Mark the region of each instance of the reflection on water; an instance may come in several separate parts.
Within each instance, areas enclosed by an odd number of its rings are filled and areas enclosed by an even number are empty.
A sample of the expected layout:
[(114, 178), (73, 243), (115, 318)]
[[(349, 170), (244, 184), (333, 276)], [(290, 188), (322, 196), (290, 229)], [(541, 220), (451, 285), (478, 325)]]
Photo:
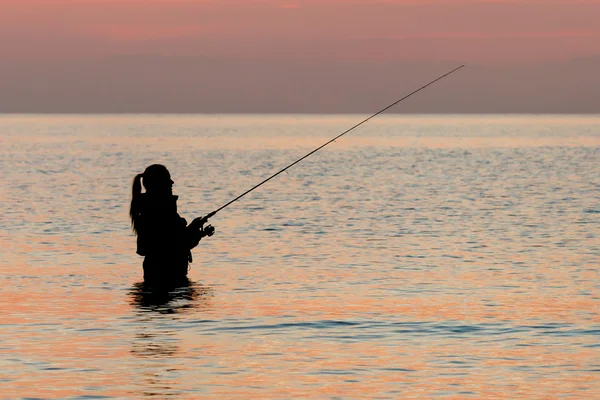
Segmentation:
[(213, 295), (213, 289), (208, 286), (202, 286), (199, 282), (194, 282), (189, 279), (185, 279), (176, 285), (170, 286), (158, 286), (142, 282), (135, 283), (132, 288), (129, 294), (131, 298), (131, 304), (141, 311), (149, 311), (170, 314), (184, 312), (189, 309), (208, 309), (210, 306), (210, 300)]
[(157, 286), (142, 282), (135, 283), (128, 294), (130, 298), (130, 303), (136, 310), (138, 324), (135, 328), (131, 351), (132, 356), (148, 360), (146, 364), (140, 364), (140, 379), (134, 383), (140, 387), (138, 395), (163, 398), (178, 397), (182, 395), (181, 391), (177, 389), (180, 370), (178, 363), (171, 363), (170, 359), (175, 360), (182, 355), (176, 316), (181, 313), (208, 310), (211, 306), (211, 299), (214, 295), (212, 288), (187, 279), (170, 286)]
[(43, 116), (0, 117), (3, 214), (0, 223), (0, 279), (3, 328), (0, 332), (0, 395), (6, 398), (221, 398), (228, 399), (367, 398), (600, 399), (598, 350), (600, 345), (600, 218), (600, 117), (468, 116), (382, 116), (303, 162), (220, 213), (213, 221), (218, 233), (196, 247), (189, 281), (179, 287), (157, 288), (138, 283), (143, 273), (128, 220), (131, 178), (152, 162), (165, 163), (175, 178), (180, 214), (189, 220), (213, 210), (356, 122), (351, 116)]
[(173, 286), (157, 286), (142, 282), (135, 283), (129, 293), (131, 305), (140, 312), (139, 317), (144, 327), (143, 332), (136, 333), (131, 354), (141, 357), (170, 357), (175, 355), (178, 350), (176, 335), (176, 330), (167, 328), (160, 330), (155, 329), (156, 318), (146, 313), (173, 314), (187, 312), (194, 310), (206, 310), (210, 308), (210, 302), (213, 295), (213, 289), (190, 280), (186, 279)]

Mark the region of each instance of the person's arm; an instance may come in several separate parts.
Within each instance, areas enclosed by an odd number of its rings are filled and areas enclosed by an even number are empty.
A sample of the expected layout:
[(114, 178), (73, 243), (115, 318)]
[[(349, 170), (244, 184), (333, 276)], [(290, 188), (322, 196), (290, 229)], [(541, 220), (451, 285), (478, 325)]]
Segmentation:
[(206, 236), (211, 236), (214, 232), (214, 228), (210, 225), (205, 228), (204, 229), (204, 225), (211, 214), (208, 215), (208, 216), (196, 218), (186, 227), (188, 242), (189, 249), (196, 247), (201, 239)]
[(195, 225), (194, 221), (188, 225), (185, 229), (185, 233), (186, 247), (191, 250), (199, 244), (199, 242), (203, 236), (203, 232), (201, 228), (197, 223)]

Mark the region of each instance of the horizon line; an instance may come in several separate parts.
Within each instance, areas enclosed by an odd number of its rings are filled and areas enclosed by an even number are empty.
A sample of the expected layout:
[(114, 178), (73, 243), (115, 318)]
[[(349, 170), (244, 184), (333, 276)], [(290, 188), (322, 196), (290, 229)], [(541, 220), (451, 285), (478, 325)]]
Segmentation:
[[(0, 116), (216, 116), (220, 115), (229, 116), (250, 116), (257, 115), (270, 116), (293, 115), (337, 116), (370, 115), (369, 111), (363, 112), (0, 112)], [(600, 116), (600, 112), (578, 112), (574, 113), (570, 112), (386, 112), (379, 115), (422, 116), (447, 116), (451, 115), (476, 116), (483, 116), (488, 115), (499, 116), (503, 115), (508, 116), (524, 116), (528, 115), (535, 116), (579, 116)]]

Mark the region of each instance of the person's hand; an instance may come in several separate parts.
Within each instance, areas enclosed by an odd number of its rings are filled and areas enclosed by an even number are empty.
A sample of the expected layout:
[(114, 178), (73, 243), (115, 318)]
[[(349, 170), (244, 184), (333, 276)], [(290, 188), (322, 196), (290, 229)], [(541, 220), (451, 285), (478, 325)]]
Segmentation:
[(211, 225), (207, 225), (202, 231), (203, 236), (209, 236), (209, 237), (213, 235), (215, 231), (215, 228)]
[(208, 221), (207, 220), (206, 217), (197, 217), (199, 218), (195, 218), (190, 224), (189, 227), (192, 229), (202, 229), (204, 224)]
[(212, 212), (202, 217), (195, 218), (190, 225), (191, 228), (196, 229), (202, 229), (204, 225), (208, 220), (211, 217), (216, 213)]

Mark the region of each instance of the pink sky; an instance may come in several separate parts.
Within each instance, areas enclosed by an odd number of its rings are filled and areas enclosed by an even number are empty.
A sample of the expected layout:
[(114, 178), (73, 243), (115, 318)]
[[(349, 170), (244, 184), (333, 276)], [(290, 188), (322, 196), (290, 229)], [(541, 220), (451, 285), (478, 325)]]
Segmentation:
[(396, 58), (414, 61), (427, 60), (460, 60), (467, 63), (514, 63), (566, 59), (572, 57), (600, 55), (600, 0), (564, 0), (560, 1), (518, 0), (378, 0), (236, 0), (0, 0), (0, 39), (2, 59), (44, 59), (62, 57), (82, 58), (91, 56), (143, 52), (165, 55), (192, 55), (242, 57), (284, 57)]
[[(488, 68), (497, 67), (526, 68), (600, 57), (600, 0), (261, 0), (0, 0), (0, 63), (35, 68), (47, 62), (56, 70), (58, 64), (89, 63), (98, 60), (143, 55), (157, 57), (191, 57), (234, 62), (261, 62), (265, 64), (294, 60), (316, 74), (325, 73), (313, 64), (332, 66), (340, 61), (363, 65), (367, 74), (391, 63), (465, 63), (472, 66)], [(0, 68), (0, 90), (3, 77)]]

